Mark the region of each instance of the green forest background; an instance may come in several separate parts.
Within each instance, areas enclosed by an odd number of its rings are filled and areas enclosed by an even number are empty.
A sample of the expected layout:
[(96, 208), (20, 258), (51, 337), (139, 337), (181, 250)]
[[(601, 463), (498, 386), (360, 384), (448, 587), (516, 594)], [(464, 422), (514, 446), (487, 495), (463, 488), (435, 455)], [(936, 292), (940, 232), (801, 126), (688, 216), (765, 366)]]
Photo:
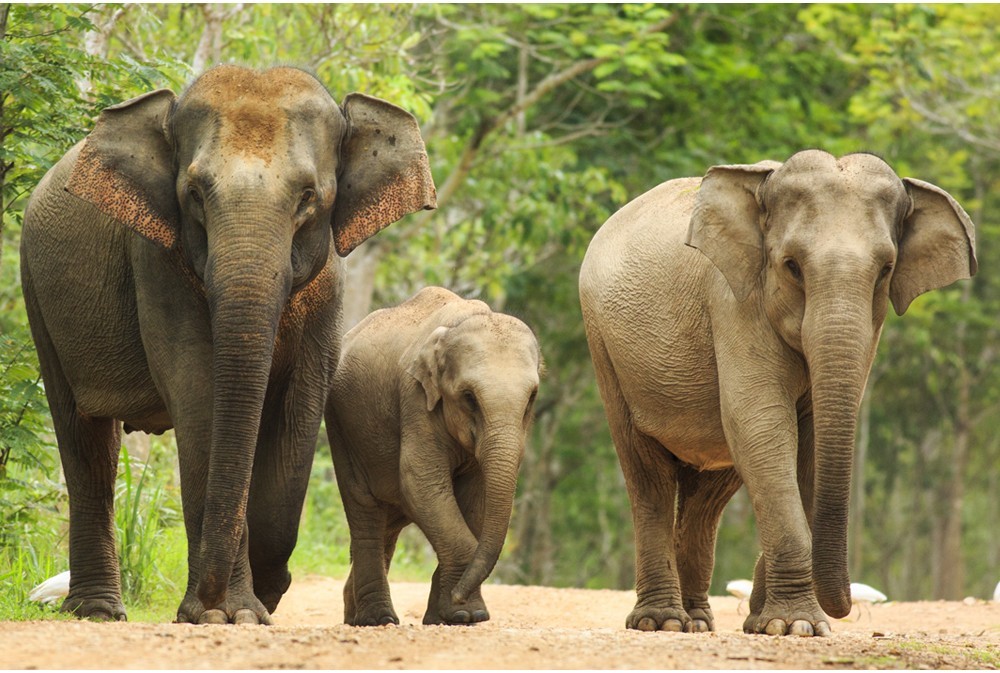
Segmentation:
[[(34, 583), (67, 567), (67, 502), (20, 293), (18, 251), (22, 209), (46, 169), (89, 130), (101, 108), (156, 88), (180, 89), (212, 63), (293, 64), (313, 69), (338, 101), (354, 90), (382, 97), (413, 111), (421, 124), (438, 190), (439, 209), (404, 218), (348, 258), (347, 326), (374, 309), (400, 302), (425, 285), (439, 284), (523, 318), (538, 334), (547, 365), (505, 552), (490, 581), (631, 589), (635, 559), (628, 500), (594, 380), (579, 312), (576, 275), (595, 229), (631, 198), (670, 178), (702, 175), (711, 165), (783, 159), (803, 148), (877, 152), (902, 175), (934, 182), (959, 199), (977, 225), (980, 272), (976, 278), (918, 298), (903, 318), (889, 315), (861, 412), (851, 510), (850, 563), (852, 579), (877, 586), (895, 600), (988, 597), (1000, 575), (1000, 369), (997, 365), (1000, 317), (1000, 221), (1000, 5), (195, 5), (0, 5), (0, 206), (3, 216), (0, 292), (0, 618), (37, 616), (24, 597)], [(169, 619), (187, 580), (173, 439), (162, 436), (127, 435), (118, 492), (119, 550), (130, 618)], [(323, 432), (292, 572), (347, 576), (348, 536)], [(758, 549), (751, 508), (742, 490), (727, 509), (719, 537), (713, 593), (723, 593), (726, 580), (750, 576)], [(416, 529), (402, 537), (392, 578), (428, 580), (434, 555)]]

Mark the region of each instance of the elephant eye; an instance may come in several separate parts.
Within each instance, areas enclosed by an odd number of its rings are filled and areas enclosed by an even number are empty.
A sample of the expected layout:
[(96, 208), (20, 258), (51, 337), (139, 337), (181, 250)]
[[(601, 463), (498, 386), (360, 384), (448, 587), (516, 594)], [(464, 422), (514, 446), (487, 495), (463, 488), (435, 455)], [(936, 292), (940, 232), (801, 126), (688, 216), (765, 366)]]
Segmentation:
[(463, 400), (466, 405), (470, 411), (474, 413), (478, 411), (478, 402), (475, 394), (471, 390), (467, 390), (462, 393)]
[(800, 268), (796, 261), (792, 259), (786, 259), (785, 262), (785, 266), (794, 279), (801, 281), (802, 279), (802, 273)]
[(312, 205), (316, 197), (316, 191), (310, 188), (306, 188), (301, 195), (297, 210), (300, 212)]
[(202, 196), (200, 192), (195, 186), (191, 185), (188, 189), (189, 196), (196, 204), (201, 205), (203, 204), (203, 200)]
[(531, 413), (535, 402), (537, 397), (537, 389), (533, 390), (529, 398), (525, 411), (525, 417), (527, 418)]
[(893, 265), (891, 263), (886, 265), (881, 269), (876, 285), (877, 287), (880, 286), (891, 273), (893, 269)]

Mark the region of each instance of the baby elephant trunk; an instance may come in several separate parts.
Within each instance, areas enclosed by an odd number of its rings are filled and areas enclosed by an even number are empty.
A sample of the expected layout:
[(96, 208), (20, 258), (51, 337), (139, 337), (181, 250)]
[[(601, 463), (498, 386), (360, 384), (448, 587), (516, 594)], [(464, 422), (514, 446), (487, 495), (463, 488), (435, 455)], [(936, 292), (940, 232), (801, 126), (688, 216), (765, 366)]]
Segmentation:
[(503, 435), (491, 435), (482, 441), (479, 452), (485, 490), (485, 507), (482, 530), (476, 552), (450, 596), (454, 604), (464, 604), (471, 594), (483, 583), (495, 567), (504, 543), (511, 516), (522, 449), (521, 437), (510, 436), (515, 433), (507, 433)]

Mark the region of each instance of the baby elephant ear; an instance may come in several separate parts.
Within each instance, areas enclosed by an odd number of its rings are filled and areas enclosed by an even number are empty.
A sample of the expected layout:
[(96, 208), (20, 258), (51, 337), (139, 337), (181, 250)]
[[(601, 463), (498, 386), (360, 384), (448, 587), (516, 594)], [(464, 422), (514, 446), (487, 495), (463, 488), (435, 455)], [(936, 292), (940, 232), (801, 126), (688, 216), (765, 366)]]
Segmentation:
[(780, 164), (771, 160), (751, 165), (735, 165), (715, 166), (709, 169), (699, 188), (690, 222), (686, 244), (702, 251), (725, 277), (736, 299), (741, 302), (748, 296), (756, 283), (764, 264), (763, 238), (760, 219), (762, 214), (759, 190), (764, 181)]
[(168, 138), (167, 125), (175, 99), (174, 92), (167, 90), (158, 90), (104, 109), (93, 130), (85, 140), (66, 187), (70, 193), (96, 206), (100, 211), (159, 245), (169, 249), (176, 244), (179, 216), (175, 185), (172, 147)]
[(415, 356), (411, 356), (405, 370), (420, 383), (424, 390), (426, 397), (426, 407), (428, 412), (433, 411), (441, 398), (440, 381), (443, 365), (443, 339), (448, 331), (448, 327), (440, 326), (433, 331), (423, 344), (419, 346)]
[(342, 173), (338, 179), (338, 188), (333, 216), (334, 241), (338, 254), (345, 256), (366, 239), (407, 214), (423, 209), (436, 209), (436, 192), (425, 148), (416, 119), (406, 111), (381, 99), (355, 93), (344, 98), (343, 111), (348, 123), (348, 130), (341, 146)]
[(969, 278), (977, 272), (977, 261), (975, 251), (975, 229), (971, 219), (959, 203), (946, 191), (932, 184), (913, 178), (904, 178), (903, 182), (911, 199), (912, 207), (910, 214), (904, 219), (900, 236), (896, 265), (890, 281), (890, 298), (898, 315), (902, 315), (915, 297), (927, 291), (943, 287), (961, 279)]

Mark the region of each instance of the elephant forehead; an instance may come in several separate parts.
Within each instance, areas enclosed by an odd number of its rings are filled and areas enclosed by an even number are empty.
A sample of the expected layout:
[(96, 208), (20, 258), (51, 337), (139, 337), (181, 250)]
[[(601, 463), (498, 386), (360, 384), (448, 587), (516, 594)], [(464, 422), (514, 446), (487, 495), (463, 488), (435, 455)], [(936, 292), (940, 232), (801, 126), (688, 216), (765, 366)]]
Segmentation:
[(208, 71), (198, 79), (184, 97), (184, 103), (206, 108), (216, 115), (220, 125), (220, 140), (224, 151), (259, 157), (267, 163), (272, 159), (277, 146), (281, 145), (288, 125), (288, 111), (320, 94), (329, 99), (329, 94), (314, 77), (293, 68), (275, 68), (262, 72), (235, 66), (221, 66)]

